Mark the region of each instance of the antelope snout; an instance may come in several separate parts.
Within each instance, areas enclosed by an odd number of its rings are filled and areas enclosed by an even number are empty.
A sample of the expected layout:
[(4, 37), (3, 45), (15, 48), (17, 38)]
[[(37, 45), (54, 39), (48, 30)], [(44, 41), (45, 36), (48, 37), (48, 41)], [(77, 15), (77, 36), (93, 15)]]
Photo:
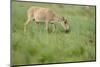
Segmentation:
[(65, 34), (66, 33), (70, 32), (70, 30), (65, 30)]
[(66, 33), (70, 32), (70, 29), (68, 25), (65, 31)]

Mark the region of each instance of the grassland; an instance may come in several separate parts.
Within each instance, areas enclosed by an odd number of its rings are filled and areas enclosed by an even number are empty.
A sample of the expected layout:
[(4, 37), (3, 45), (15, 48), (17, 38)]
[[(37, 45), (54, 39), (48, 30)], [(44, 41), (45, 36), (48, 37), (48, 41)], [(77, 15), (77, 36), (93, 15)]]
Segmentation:
[[(17, 2), (13, 1), (12, 4), (11, 16), (12, 18), (11, 22), (12, 26), (12, 37), (11, 41), (12, 41), (11, 47), (12, 47), (11, 51), (12, 55), (12, 65), (16, 65), (33, 64), (40, 64), (51, 63), (68, 62), (86, 61), (89, 61), (96, 60), (96, 56), (95, 52), (96, 48), (95, 39), (95, 24), (96, 26), (95, 17), (95, 8), (94, 6), (90, 6), (88, 9), (87, 6), (71, 5), (64, 5), (60, 6), (56, 4), (39, 3), (23, 2)], [(37, 31), (36, 26), (34, 23), (30, 23), (27, 27), (27, 31), (25, 34), (23, 31), (24, 23), (25, 23), (27, 19), (26, 13), (27, 9), (31, 6), (36, 6), (47, 7), (53, 9), (58, 15), (63, 16), (67, 18), (70, 24), (70, 30), (72, 30), (68, 33), (65, 33), (62, 27), (58, 24), (56, 25), (57, 27), (56, 31), (54, 32), (49, 33), (45, 32), (44, 28), (44, 24), (41, 24), (39, 25), (40, 29), (38, 30)], [(52, 25), (49, 25), (50, 30), (52, 30)]]

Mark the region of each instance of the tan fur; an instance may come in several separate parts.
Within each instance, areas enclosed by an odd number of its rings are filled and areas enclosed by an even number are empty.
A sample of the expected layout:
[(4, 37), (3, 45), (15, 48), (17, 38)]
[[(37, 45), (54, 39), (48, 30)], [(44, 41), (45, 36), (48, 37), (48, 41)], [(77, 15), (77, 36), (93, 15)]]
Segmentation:
[(33, 18), (35, 20), (36, 24), (40, 22), (45, 22), (47, 32), (48, 30), (48, 23), (52, 22), (56, 23), (57, 22), (61, 23), (61, 25), (65, 28), (66, 28), (64, 24), (60, 22), (64, 21), (64, 17), (57, 16), (53, 11), (54, 10), (48, 9), (50, 8), (37, 7), (30, 7), (27, 12), (27, 18), (28, 18), (24, 26), (24, 31), (26, 31), (26, 26), (28, 23), (33, 21)]

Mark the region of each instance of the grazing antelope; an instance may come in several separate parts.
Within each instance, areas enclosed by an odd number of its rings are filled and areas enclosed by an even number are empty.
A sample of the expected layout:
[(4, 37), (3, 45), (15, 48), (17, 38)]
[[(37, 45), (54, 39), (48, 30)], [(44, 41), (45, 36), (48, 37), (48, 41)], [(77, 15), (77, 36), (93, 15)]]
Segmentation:
[(55, 23), (60, 23), (65, 30), (67, 32), (69, 29), (69, 25), (67, 21), (68, 20), (63, 17), (57, 16), (53, 11), (48, 8), (38, 7), (30, 7), (27, 12), (27, 20), (25, 24), (24, 25), (24, 33), (26, 30), (26, 25), (28, 24), (34, 20), (37, 25), (39, 22), (45, 22), (45, 28), (47, 32), (48, 30), (48, 24), (50, 23), (54, 24), (55, 27)]

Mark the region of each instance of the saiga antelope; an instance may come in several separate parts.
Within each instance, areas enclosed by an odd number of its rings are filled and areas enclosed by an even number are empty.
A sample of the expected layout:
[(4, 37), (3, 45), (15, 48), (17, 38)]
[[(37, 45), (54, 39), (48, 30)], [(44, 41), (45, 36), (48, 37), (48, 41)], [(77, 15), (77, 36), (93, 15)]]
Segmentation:
[(69, 25), (67, 21), (68, 20), (63, 17), (57, 16), (53, 11), (48, 8), (38, 7), (30, 7), (27, 12), (27, 20), (25, 24), (24, 25), (24, 33), (26, 30), (26, 25), (33, 21), (34, 20), (37, 25), (39, 22), (45, 22), (45, 28), (47, 32), (48, 30), (48, 24), (50, 23), (54, 24), (55, 27), (55, 23), (60, 23), (66, 32), (69, 31)]

